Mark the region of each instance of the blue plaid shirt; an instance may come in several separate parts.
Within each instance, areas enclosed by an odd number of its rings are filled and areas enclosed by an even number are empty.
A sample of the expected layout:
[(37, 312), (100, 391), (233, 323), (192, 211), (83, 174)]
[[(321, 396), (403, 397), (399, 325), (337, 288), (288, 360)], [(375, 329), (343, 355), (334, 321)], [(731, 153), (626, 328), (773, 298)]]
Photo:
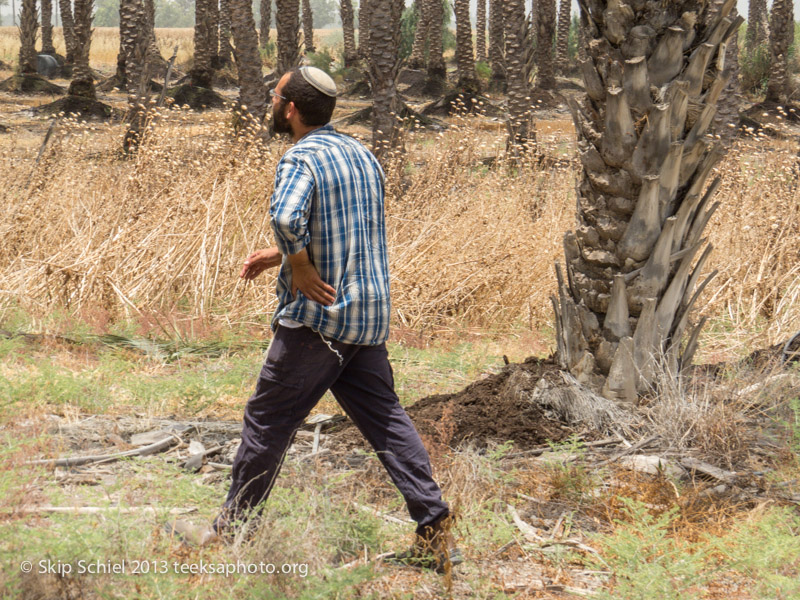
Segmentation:
[[(272, 321), (273, 330), (281, 318), (293, 320), (338, 341), (362, 345), (375, 345), (384, 342), (388, 336), (390, 305), (389, 278), (384, 215), (384, 174), (375, 157), (359, 142), (335, 131), (330, 124), (307, 134), (284, 154), (277, 167), (274, 190), (270, 205), (273, 231), (277, 246), (284, 256), (276, 287), (279, 304)], [(336, 297), (332, 306), (324, 306), (306, 298), (298, 289), (296, 299), (291, 294), (291, 268), (286, 255), (299, 253), (305, 247), (322, 280), (336, 289)]]

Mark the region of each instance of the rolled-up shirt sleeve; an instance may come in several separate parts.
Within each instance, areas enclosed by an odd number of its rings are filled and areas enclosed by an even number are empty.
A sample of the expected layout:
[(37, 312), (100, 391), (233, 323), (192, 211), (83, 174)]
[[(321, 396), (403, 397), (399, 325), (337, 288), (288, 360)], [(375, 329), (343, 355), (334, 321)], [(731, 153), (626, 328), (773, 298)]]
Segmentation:
[(295, 255), (308, 245), (310, 238), (308, 222), (314, 191), (315, 182), (310, 169), (302, 160), (295, 159), (289, 151), (277, 165), (274, 190), (270, 205), (271, 223), (277, 247), (282, 254)]

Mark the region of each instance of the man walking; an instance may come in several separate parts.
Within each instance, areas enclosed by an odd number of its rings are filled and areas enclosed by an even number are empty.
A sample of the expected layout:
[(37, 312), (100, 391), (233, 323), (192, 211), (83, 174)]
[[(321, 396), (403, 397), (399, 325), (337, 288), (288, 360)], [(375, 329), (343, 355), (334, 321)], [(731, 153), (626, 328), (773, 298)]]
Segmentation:
[(279, 161), (269, 210), (276, 247), (255, 252), (246, 258), (240, 277), (251, 281), (267, 268), (280, 267), (276, 288), (279, 304), (272, 321), (274, 336), (254, 392), (245, 408), (241, 445), (233, 465), (231, 488), (213, 529), (221, 535), (236, 521), (248, 518), (269, 495), (294, 434), (325, 392), (330, 391), (373, 448), (406, 502), (410, 515), (418, 523), (416, 541), (410, 550), (397, 556), (398, 560), (444, 569), (462, 560), (449, 535), (450, 513), (432, 476), (429, 458), (415, 427), (399, 403), (385, 345), (390, 317), (389, 279), (384, 214), (384, 173), (374, 156), (359, 142), (335, 131), (329, 123), (336, 101), (336, 85), (326, 73), (313, 67), (298, 67), (285, 74), (272, 92), (274, 132), (290, 134), (294, 144)]

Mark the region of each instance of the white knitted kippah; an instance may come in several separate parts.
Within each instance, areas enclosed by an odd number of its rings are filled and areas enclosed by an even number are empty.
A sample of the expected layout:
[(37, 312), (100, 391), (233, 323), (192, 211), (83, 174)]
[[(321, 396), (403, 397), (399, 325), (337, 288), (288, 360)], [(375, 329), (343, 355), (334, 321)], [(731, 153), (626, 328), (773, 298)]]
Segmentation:
[(309, 84), (322, 93), (335, 98), (337, 94), (336, 84), (330, 76), (322, 70), (318, 68), (309, 66), (304, 66), (299, 69), (302, 76)]

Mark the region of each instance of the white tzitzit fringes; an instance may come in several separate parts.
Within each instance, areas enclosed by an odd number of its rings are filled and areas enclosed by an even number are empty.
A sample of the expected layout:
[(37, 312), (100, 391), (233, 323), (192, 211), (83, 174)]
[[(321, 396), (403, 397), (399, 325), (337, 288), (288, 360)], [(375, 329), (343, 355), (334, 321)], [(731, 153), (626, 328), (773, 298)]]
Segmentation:
[(338, 358), (340, 366), (343, 365), (343, 358), (341, 354), (333, 347), (332, 343), (323, 336), (321, 332), (317, 332), (322, 340), (329, 348)]

